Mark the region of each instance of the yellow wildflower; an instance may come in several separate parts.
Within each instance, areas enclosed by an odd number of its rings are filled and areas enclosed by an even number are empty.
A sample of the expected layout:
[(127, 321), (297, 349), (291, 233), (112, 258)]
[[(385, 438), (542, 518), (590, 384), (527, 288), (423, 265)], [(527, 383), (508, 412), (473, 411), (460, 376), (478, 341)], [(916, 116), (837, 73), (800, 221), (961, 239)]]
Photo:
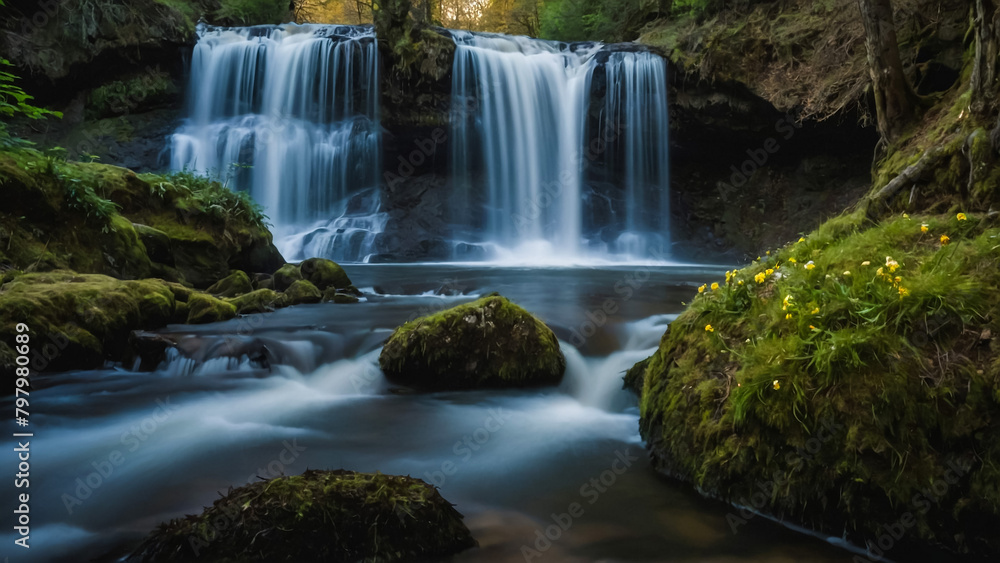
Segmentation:
[(788, 313), (785, 318), (787, 319), (785, 320), (791, 320), (793, 317), (794, 316), (790, 313)]
[(771, 253), (769, 249), (767, 252), (766, 250), (766, 255), (769, 256), (770, 256)]
[(707, 286), (703, 284), (703, 285), (698, 288), (698, 293), (703, 293), (706, 289)]
[(779, 390), (780, 388), (780, 384), (778, 380), (774, 380), (773, 382), (773, 386), (774, 390)]
[(797, 241), (800, 243), (805, 241), (804, 237), (799, 237), (801, 238)]
[(957, 215), (957, 219), (960, 221), (964, 221), (967, 219), (966, 214), (962, 213), (958, 213)]
[(794, 258), (789, 258), (788, 261), (789, 262), (793, 264), (797, 264), (797, 260)]
[(814, 330), (813, 331), (817, 330), (815, 326), (811, 325), (809, 325), (810, 330)]
[(870, 261), (863, 261), (861, 264), (861, 266), (868, 266), (870, 265)]
[(899, 268), (898, 262), (887, 256), (886, 259), (886, 266), (889, 270), (890, 273), (895, 272), (895, 270)]
[(927, 233), (929, 230), (929, 226), (926, 224), (922, 224), (920, 228), (921, 232), (923, 233)]
[(940, 240), (941, 246), (949, 244), (950, 240), (950, 238), (946, 235), (941, 235)]
[(770, 276), (773, 275), (774, 271), (775, 270), (768, 268), (770, 269), (765, 270), (765, 272), (766, 276)]
[(896, 276), (894, 279), (894, 282), (897, 284), (901, 283), (901, 278), (900, 276)]
[(714, 332), (714, 329), (711, 324), (709, 324), (705, 326), (705, 331), (708, 332)]
[(766, 277), (765, 273), (764, 272), (760, 272), (754, 276), (755, 281), (759, 284), (763, 283)]
[(815, 264), (812, 262), (814, 261), (810, 261), (803, 267), (807, 270), (810, 271), (814, 269), (815, 269)]
[(737, 285), (742, 286), (744, 284), (743, 280), (739, 280), (737, 283)]
[(907, 213), (903, 213), (902, 217), (906, 219), (909, 219), (909, 215)]
[(843, 274), (844, 277), (849, 277), (852, 275), (850, 271), (848, 270), (846, 271), (844, 271)]
[(719, 288), (720, 287), (718, 283), (714, 282), (713, 282), (711, 286), (712, 291), (717, 291)]
[(812, 315), (816, 315), (820, 313), (820, 309), (821, 308), (817, 307), (813, 309), (811, 313)]
[(901, 299), (910, 295), (910, 291), (907, 289), (903, 287), (899, 287), (898, 291)]
[(882, 267), (879, 267), (876, 272), (877, 276), (882, 276), (884, 271)]

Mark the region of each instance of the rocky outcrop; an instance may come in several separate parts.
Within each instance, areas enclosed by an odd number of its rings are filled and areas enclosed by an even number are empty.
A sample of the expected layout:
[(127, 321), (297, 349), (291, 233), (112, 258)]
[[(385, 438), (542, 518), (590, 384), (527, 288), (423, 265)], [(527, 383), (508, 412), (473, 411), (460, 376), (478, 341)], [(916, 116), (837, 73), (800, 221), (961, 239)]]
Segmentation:
[(455, 554), (476, 545), (460, 514), (430, 485), (410, 477), (337, 471), (310, 470), (299, 476), (277, 478), (233, 489), (199, 515), (176, 519), (160, 526), (133, 553), (129, 561), (147, 563), (203, 558), (213, 561), (231, 560), (248, 561), (379, 561), (386, 562), (437, 559)]
[(471, 389), (554, 385), (560, 381), (565, 370), (565, 361), (554, 333), (542, 322), (523, 309), (497, 294), (412, 321), (398, 328), (387, 341), (379, 357), (379, 364), (389, 381), (428, 390)]
[(252, 201), (212, 181), (185, 174), (140, 176), (127, 169), (93, 163), (68, 162), (57, 153), (45, 155), (32, 150), (0, 151), (0, 180), (10, 203), (0, 211), (1, 238), (4, 250), (0, 251), (0, 266), (8, 269), (42, 271), (62, 268), (82, 273), (98, 273), (125, 279), (157, 277), (205, 288), (230, 274), (231, 270), (272, 273), (285, 263), (273, 244), (262, 214)]

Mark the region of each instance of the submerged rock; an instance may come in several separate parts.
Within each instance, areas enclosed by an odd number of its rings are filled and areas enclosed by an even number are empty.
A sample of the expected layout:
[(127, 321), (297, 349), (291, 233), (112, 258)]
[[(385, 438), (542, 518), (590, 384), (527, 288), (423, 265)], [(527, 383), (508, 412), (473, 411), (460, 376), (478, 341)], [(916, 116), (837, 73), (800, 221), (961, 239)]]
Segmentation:
[(162, 524), (132, 554), (130, 561), (148, 563), (183, 560), (228, 561), (322, 561), (338, 562), (375, 561), (386, 562), (446, 557), (476, 545), (459, 512), (430, 485), (410, 477), (357, 473), (343, 470), (331, 471), (308, 470), (300, 476), (283, 477), (255, 483), (231, 490), (200, 515), (191, 515)]
[(552, 385), (559, 383), (565, 370), (565, 362), (556, 337), (549, 327), (523, 309), (498, 294), (493, 294), (479, 300), (411, 321), (398, 328), (387, 341), (379, 358), (380, 366), (390, 380), (399, 383), (432, 390), (488, 388)]

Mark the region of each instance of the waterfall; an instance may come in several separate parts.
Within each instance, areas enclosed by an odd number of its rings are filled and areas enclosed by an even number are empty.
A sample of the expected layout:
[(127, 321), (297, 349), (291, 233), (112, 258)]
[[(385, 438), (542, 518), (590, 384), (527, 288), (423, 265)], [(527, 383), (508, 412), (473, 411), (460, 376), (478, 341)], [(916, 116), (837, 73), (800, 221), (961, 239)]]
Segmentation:
[(526, 250), (545, 260), (577, 260), (590, 258), (661, 259), (669, 254), (669, 205), (667, 84), (665, 63), (661, 57), (645, 51), (624, 51), (594, 43), (569, 44), (500, 35), (452, 32), (456, 45), (452, 91), (452, 216), (458, 235), (480, 246), (499, 247), (522, 257)]
[[(605, 98), (604, 119), (600, 120), (598, 138), (609, 139), (607, 149), (610, 154), (620, 155), (616, 166), (610, 166), (612, 174), (624, 178), (624, 229), (612, 246), (616, 253), (634, 256), (642, 254), (646, 245), (669, 248), (669, 119), (666, 90), (666, 69), (663, 60), (647, 53), (613, 52), (604, 65), (607, 86)], [(618, 131), (607, 131), (608, 124), (619, 127)]]
[[(232, 188), (249, 192), (265, 209), (279, 234), (310, 232), (307, 244), (325, 249), (324, 255), (343, 260), (361, 260), (385, 221), (378, 212), (378, 197), (372, 197), (378, 182), (380, 140), (378, 118), (378, 52), (372, 28), (364, 26), (289, 25), (242, 28), (219, 28), (200, 25), (191, 63), (188, 118), (171, 139), (171, 165), (174, 170), (188, 169), (215, 177)], [(291, 237), (282, 252), (294, 260), (303, 237)]]

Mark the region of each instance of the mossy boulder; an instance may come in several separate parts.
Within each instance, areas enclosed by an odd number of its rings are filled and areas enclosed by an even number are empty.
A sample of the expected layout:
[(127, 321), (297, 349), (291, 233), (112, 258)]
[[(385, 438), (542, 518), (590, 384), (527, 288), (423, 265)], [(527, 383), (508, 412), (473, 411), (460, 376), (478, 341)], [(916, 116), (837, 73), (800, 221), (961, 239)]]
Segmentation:
[[(671, 323), (656, 353), (643, 365), (640, 427), (657, 471), (691, 483), (706, 494), (863, 545), (882, 545), (887, 530), (905, 528), (904, 537), (895, 536), (892, 558), (904, 560), (933, 544), (962, 554), (966, 559), (1000, 557), (1000, 431), (1000, 256), (997, 252), (1000, 218), (989, 214), (910, 215), (873, 223), (860, 212), (832, 219), (815, 232), (719, 280), (719, 288), (699, 294), (684, 313)], [(867, 560), (881, 560), (881, 553), (873, 549)]]
[(299, 270), (302, 278), (311, 282), (315, 287), (321, 291), (331, 288), (345, 288), (351, 285), (351, 281), (342, 267), (338, 264), (330, 260), (321, 258), (312, 258), (302, 262), (299, 266)]
[[(178, 302), (187, 297), (180, 286), (156, 279), (122, 281), (107, 276), (78, 274), (65, 271), (21, 275), (0, 287), (0, 342), (14, 342), (17, 322), (29, 325), (33, 346), (33, 369), (37, 371), (56, 371), (70, 369), (86, 369), (101, 366), (105, 360), (120, 359), (127, 350), (129, 332), (139, 328), (155, 328), (178, 320)], [(12, 369), (13, 365), (3, 364), (4, 371)]]
[(188, 302), (188, 315), (186, 321), (189, 324), (201, 324), (224, 321), (235, 317), (236, 313), (236, 307), (232, 304), (209, 295), (200, 293), (192, 295)]
[(129, 560), (144, 563), (203, 559), (207, 561), (328, 561), (333, 562), (434, 560), (452, 555), (476, 545), (460, 514), (433, 486), (411, 477), (356, 473), (342, 470), (332, 471), (309, 470), (299, 476), (281, 477), (232, 489), (200, 514), (177, 519), (161, 525), (138, 547)]
[(387, 341), (379, 357), (379, 363), (387, 378), (394, 382), (430, 390), (492, 388), (552, 385), (559, 383), (565, 370), (565, 361), (554, 333), (543, 323), (522, 308), (496, 293), (479, 300), (411, 321), (396, 329)]
[(236, 313), (240, 315), (247, 314), (268, 312), (284, 306), (288, 303), (288, 298), (283, 294), (265, 288), (253, 291), (235, 298), (227, 299), (236, 309)]
[(207, 293), (222, 297), (233, 297), (251, 292), (253, 290), (250, 278), (246, 273), (240, 270), (236, 270), (225, 278), (218, 281), (207, 289)]
[(322, 298), (322, 294), (311, 282), (304, 280), (298, 280), (293, 283), (284, 293), (290, 305), (316, 303), (320, 302)]
[(273, 275), (272, 282), (274, 291), (286, 291), (294, 282), (304, 279), (297, 264), (285, 264), (278, 269)]

